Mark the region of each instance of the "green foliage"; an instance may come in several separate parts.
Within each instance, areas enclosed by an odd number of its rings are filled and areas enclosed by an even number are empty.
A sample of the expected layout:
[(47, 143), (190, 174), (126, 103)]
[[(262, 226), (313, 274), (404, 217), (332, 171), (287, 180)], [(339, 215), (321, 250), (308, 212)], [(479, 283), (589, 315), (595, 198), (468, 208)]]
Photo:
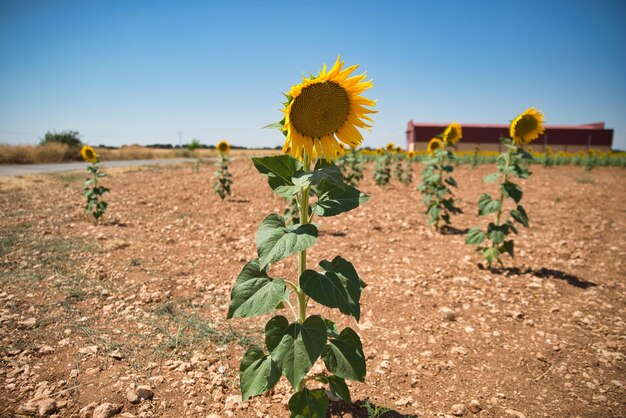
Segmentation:
[(199, 140), (195, 139), (193, 139), (190, 143), (185, 145), (185, 148), (192, 152), (202, 146)]
[(408, 160), (404, 154), (398, 154), (395, 156), (394, 173), (394, 177), (401, 183), (406, 186), (410, 185), (413, 180), (413, 171), (411, 161)]
[[(256, 241), (258, 257), (245, 265), (232, 288), (228, 318), (263, 315), (288, 304), (294, 314), (293, 322), (281, 315), (273, 316), (265, 326), (265, 351), (260, 347), (251, 347), (241, 360), (240, 375), (242, 398), (246, 400), (272, 388), (283, 374), (296, 391), (288, 403), (292, 417), (325, 417), (328, 409), (328, 399), (324, 390), (307, 388), (307, 379), (313, 379), (328, 386), (331, 392), (349, 402), (351, 398), (345, 379), (363, 382), (366, 375), (365, 357), (359, 336), (349, 326), (340, 331), (335, 323), (318, 315), (306, 316), (307, 298), (353, 317), (358, 321), (360, 317), (360, 296), (365, 285), (350, 262), (337, 255), (332, 261), (322, 260), (319, 264), (321, 271), (306, 268), (306, 251), (317, 242), (318, 229), (310, 222), (314, 216), (335, 216), (361, 206), (369, 197), (345, 182), (339, 167), (322, 161), (310, 170), (308, 160), (304, 164), (288, 155), (253, 158), (254, 165), (261, 174), (267, 177), (270, 188), (278, 195), (293, 200), (294, 206), (291, 210), (293, 222), (289, 226), (281, 215), (270, 214), (261, 223), (256, 233)], [(294, 254), (298, 255), (298, 283), (270, 276), (269, 270), (272, 265)], [(328, 372), (307, 377), (316, 361), (323, 361)]]
[(351, 150), (338, 160), (338, 164), (343, 174), (343, 178), (346, 184), (356, 187), (363, 178), (364, 176), (364, 170), (365, 160), (363, 155), (353, 150)]
[[(490, 267), (495, 263), (502, 264), (501, 255), (506, 253), (514, 258), (514, 241), (508, 238), (511, 233), (518, 234), (516, 223), (528, 228), (529, 224), (528, 216), (523, 206), (519, 204), (523, 196), (523, 191), (519, 185), (511, 181), (512, 178), (527, 179), (531, 174), (527, 166), (532, 159), (531, 155), (522, 148), (515, 145), (508, 139), (502, 139), (502, 143), (506, 147), (506, 151), (499, 155), (496, 160), (496, 165), (498, 172), (486, 176), (484, 180), (488, 182), (500, 181), (499, 196), (496, 201), (489, 193), (481, 195), (478, 204), (478, 216), (484, 216), (496, 213), (495, 222), (490, 222), (484, 231), (477, 227), (473, 227), (468, 230), (465, 243), (469, 245), (478, 245), (477, 251), (481, 252)], [(511, 210), (505, 211), (504, 206), (507, 201), (511, 201), (514, 206)]]
[(451, 187), (457, 187), (457, 183), (451, 175), (454, 169), (452, 163), (454, 160), (454, 154), (450, 151), (444, 148), (435, 151), (424, 163), (425, 167), (422, 173), (422, 181), (418, 188), (423, 197), (423, 202), (426, 207), (425, 212), (428, 218), (427, 223), (439, 229), (441, 220), (446, 224), (450, 224), (450, 215), (453, 214), (463, 213), (456, 206)]
[(92, 175), (86, 179), (84, 185), (83, 194), (86, 198), (86, 203), (84, 207), (84, 212), (89, 213), (93, 216), (96, 223), (104, 216), (108, 205), (106, 201), (102, 200), (102, 196), (111, 190), (103, 186), (99, 185), (99, 180), (106, 176), (106, 173), (100, 171), (99, 162), (98, 160), (87, 167), (87, 171)]
[(387, 151), (381, 156), (377, 156), (379, 157), (375, 160), (374, 169), (374, 179), (376, 184), (381, 187), (388, 185), (391, 179), (391, 161), (392, 157)]
[(80, 133), (77, 131), (66, 130), (68, 131), (57, 132), (55, 131), (52, 132), (48, 131), (40, 141), (39, 145), (44, 145), (50, 143), (58, 143), (66, 145), (71, 148), (79, 148), (83, 145), (80, 137)]
[(220, 157), (216, 164), (219, 168), (215, 173), (215, 180), (213, 184), (214, 193), (218, 195), (222, 201), (227, 195), (230, 196), (231, 195), (232, 175), (229, 171), (228, 165), (229, 159), (226, 155), (220, 153)]

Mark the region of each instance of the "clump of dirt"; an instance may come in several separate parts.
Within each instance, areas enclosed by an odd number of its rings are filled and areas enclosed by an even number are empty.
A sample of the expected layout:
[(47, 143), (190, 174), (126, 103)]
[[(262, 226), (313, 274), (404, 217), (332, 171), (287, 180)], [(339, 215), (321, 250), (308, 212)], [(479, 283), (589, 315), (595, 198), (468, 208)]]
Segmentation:
[[(588, 173), (578, 167), (533, 167), (534, 175), (522, 185), (532, 227), (516, 236), (517, 258), (497, 271), (479, 267), (480, 256), (464, 243), (463, 230), (488, 222), (475, 216), (479, 196), (498, 187), (481, 181), (494, 168), (458, 166), (456, 170), (458, 204), (465, 213), (454, 218), (452, 227), (440, 233), (426, 226), (421, 198), (415, 187), (394, 183), (382, 190), (373, 184), (370, 170), (359, 188), (373, 197), (364, 207), (338, 217), (317, 219), (321, 234), (309, 257), (311, 266), (340, 254), (353, 263), (367, 284), (362, 300), (363, 314), (360, 324), (315, 304), (308, 308), (359, 330), (369, 366), (366, 384), (350, 383), (354, 405), (333, 402), (329, 416), (599, 417), (626, 416), (625, 369), (625, 302), (626, 170), (600, 167)], [(223, 202), (212, 193), (213, 167), (145, 168), (141, 170), (108, 170), (109, 208), (103, 224), (96, 226), (82, 213), (81, 176), (49, 176), (13, 183), (0, 193), (0, 396), (0, 416), (29, 415), (49, 416), (288, 417), (286, 404), (292, 392), (284, 379), (269, 393), (242, 403), (238, 387), (238, 364), (247, 346), (263, 343), (262, 330), (267, 318), (225, 320), (232, 283), (246, 261), (255, 256), (254, 232), (267, 213), (282, 213), (287, 203), (273, 194), (247, 158), (232, 160), (234, 197)], [(274, 274), (294, 279), (295, 259), (272, 268)]]

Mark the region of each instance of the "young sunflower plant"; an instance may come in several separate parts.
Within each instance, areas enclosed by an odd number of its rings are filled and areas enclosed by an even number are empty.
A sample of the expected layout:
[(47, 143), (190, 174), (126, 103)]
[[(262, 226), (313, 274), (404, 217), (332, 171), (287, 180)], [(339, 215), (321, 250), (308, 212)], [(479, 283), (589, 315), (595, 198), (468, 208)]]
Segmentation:
[[(278, 195), (287, 198), (296, 197), (299, 210), (299, 223), (288, 226), (282, 216), (270, 214), (262, 221), (256, 233), (257, 257), (246, 264), (234, 283), (227, 317), (250, 317), (267, 314), (286, 306), (292, 309), (272, 317), (265, 326), (265, 348), (254, 346), (246, 351), (240, 363), (240, 383), (243, 401), (273, 388), (283, 374), (295, 390), (288, 403), (292, 417), (325, 417), (329, 402), (325, 386), (334, 395), (351, 402), (346, 380), (363, 382), (366, 375), (366, 365), (361, 340), (351, 327), (340, 329), (332, 320), (306, 312), (309, 299), (329, 308), (336, 308), (342, 313), (360, 319), (360, 296), (365, 285), (351, 262), (340, 256), (318, 262), (320, 270), (307, 266), (307, 251), (317, 241), (318, 227), (312, 222), (315, 217), (335, 216), (356, 208), (368, 200), (368, 196), (343, 181), (342, 173), (333, 162), (343, 151), (343, 143), (355, 149), (364, 139), (357, 128), (369, 128), (375, 102), (362, 96), (363, 91), (372, 88), (372, 82), (365, 80), (365, 74), (351, 76), (357, 66), (345, 67), (339, 58), (328, 72), (325, 65), (316, 77), (307, 78), (290, 89), (284, 110), (285, 118), (279, 124), (286, 136), (283, 155), (252, 158), (254, 165), (261, 174), (267, 177), (270, 188)], [(298, 257), (298, 269), (292, 277), (274, 278), (270, 270), (272, 265), (293, 255)], [(328, 370), (317, 374), (310, 374), (313, 364), (322, 360)]]
[(215, 173), (215, 180), (213, 184), (214, 192), (216, 194), (223, 200), (227, 195), (231, 196), (232, 175), (229, 171), (228, 162), (229, 164), (229, 157), (230, 145), (227, 140), (222, 140), (215, 146), (219, 154), (219, 158), (216, 164), (219, 168)]
[(413, 180), (413, 176), (412, 165), (407, 153), (400, 147), (397, 147), (395, 151), (395, 158), (394, 175), (397, 180), (404, 185), (407, 186), (411, 184)]
[(86, 198), (86, 203), (84, 207), (84, 212), (92, 215), (96, 225), (105, 213), (108, 205), (106, 201), (102, 200), (102, 196), (111, 190), (99, 184), (99, 180), (106, 176), (105, 172), (100, 171), (99, 158), (92, 146), (84, 145), (81, 150), (80, 153), (84, 161), (92, 164), (86, 168), (90, 175), (85, 181), (84, 185), (83, 194)]
[(454, 158), (454, 154), (448, 147), (455, 147), (462, 137), (462, 127), (456, 122), (449, 125), (439, 137), (432, 138), (427, 148), (430, 157), (423, 161), (425, 167), (422, 173), (422, 181), (418, 188), (423, 197), (423, 202), (426, 207), (426, 213), (429, 225), (434, 225), (436, 229), (440, 229), (440, 222), (444, 221), (446, 225), (450, 224), (450, 214), (463, 213), (456, 205), (451, 187), (457, 188), (457, 184), (452, 175)]
[(350, 150), (343, 155), (338, 161), (338, 165), (343, 173), (345, 182), (350, 185), (356, 187), (363, 178), (364, 176), (364, 160), (361, 154), (355, 150)]
[(374, 167), (374, 180), (377, 185), (381, 187), (384, 187), (390, 183), (391, 179), (391, 172), (392, 154), (395, 149), (395, 145), (392, 143), (388, 143), (385, 149), (380, 148), (377, 150), (377, 154), (378, 158), (375, 160)]
[[(502, 264), (501, 255), (507, 253), (514, 258), (514, 240), (507, 237), (512, 233), (518, 234), (516, 223), (525, 227), (529, 228), (529, 219), (525, 208), (520, 204), (523, 194), (522, 188), (511, 180), (515, 178), (526, 179), (532, 174), (527, 168), (533, 157), (523, 147), (540, 137), (545, 131), (543, 114), (533, 108), (529, 108), (512, 121), (510, 127), (510, 138), (500, 138), (506, 150), (497, 157), (496, 164), (498, 171), (485, 177), (485, 182), (500, 182), (499, 195), (495, 200), (490, 194), (482, 194), (478, 203), (478, 215), (483, 216), (495, 214), (495, 220), (489, 223), (484, 231), (477, 227), (469, 228), (466, 239), (466, 244), (479, 246), (476, 251), (480, 251), (490, 267), (495, 263)], [(506, 211), (504, 209), (506, 201), (512, 202), (511, 208)]]

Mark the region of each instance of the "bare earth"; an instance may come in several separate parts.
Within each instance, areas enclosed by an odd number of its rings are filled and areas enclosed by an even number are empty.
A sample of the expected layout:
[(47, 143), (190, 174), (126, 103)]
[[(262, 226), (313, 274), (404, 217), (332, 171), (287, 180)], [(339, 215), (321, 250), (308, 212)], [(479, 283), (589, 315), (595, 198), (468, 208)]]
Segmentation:
[[(271, 212), (283, 213), (285, 202), (274, 195), (247, 158), (232, 161), (234, 197), (221, 203), (211, 190), (214, 167), (203, 166), (194, 174), (189, 166), (175, 168), (109, 169), (105, 184), (112, 189), (104, 225), (95, 226), (81, 210), (83, 173), (0, 180), (0, 417), (22, 415), (160, 417), (287, 417), (286, 403), (292, 392), (283, 378), (272, 392), (242, 404), (238, 387), (238, 367), (243, 352), (251, 343), (263, 344), (262, 331), (267, 318), (225, 320), (231, 286), (245, 262), (255, 256), (254, 232), (262, 219)], [(479, 267), (480, 258), (458, 233), (440, 234), (425, 226), (420, 195), (414, 189), (395, 183), (383, 190), (374, 185), (369, 171), (360, 188), (372, 196), (369, 204), (336, 218), (317, 219), (322, 233), (309, 257), (310, 266), (339, 254), (353, 263), (368, 286), (364, 292), (361, 324), (312, 303), (308, 308), (359, 330), (369, 364), (366, 384), (350, 383), (356, 405), (332, 404), (331, 417), (365, 417), (364, 401), (396, 411), (380, 416), (469, 417), (626, 417), (626, 269), (626, 169), (600, 167), (588, 173), (579, 167), (533, 167), (534, 175), (523, 185), (531, 226), (517, 237), (517, 259), (505, 259), (509, 269), (497, 273)], [(454, 227), (460, 230), (489, 221), (475, 217), (477, 198), (485, 191), (495, 192), (495, 185), (481, 183), (494, 166), (460, 167), (453, 173), (459, 184), (458, 198), (464, 214), (453, 218)], [(295, 259), (273, 268), (273, 276), (294, 278)]]

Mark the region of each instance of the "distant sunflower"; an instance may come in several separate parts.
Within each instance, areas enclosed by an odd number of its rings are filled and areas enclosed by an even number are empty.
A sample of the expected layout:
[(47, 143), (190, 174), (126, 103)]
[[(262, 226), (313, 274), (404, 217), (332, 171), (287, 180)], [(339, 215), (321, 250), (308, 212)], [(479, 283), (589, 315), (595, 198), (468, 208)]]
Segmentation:
[(285, 115), (283, 130), (286, 134), (286, 140), (283, 149), (284, 154), (290, 148), (289, 154), (302, 160), (304, 153), (312, 157), (314, 149), (318, 157), (331, 161), (335, 160), (338, 155), (343, 155), (344, 149), (340, 142), (349, 146), (353, 149), (362, 143), (363, 138), (358, 128), (368, 129), (372, 126), (366, 122), (374, 122), (367, 114), (377, 113), (368, 107), (374, 107), (376, 102), (361, 96), (364, 91), (373, 87), (372, 81), (365, 81), (366, 74), (349, 77), (359, 65), (355, 65), (342, 69), (344, 62), (338, 57), (334, 65), (328, 72), (325, 64), (318, 76), (309, 78), (304, 77), (301, 83), (293, 86), (287, 94), (288, 100), (283, 111)]
[(443, 134), (443, 138), (444, 142), (448, 145), (454, 146), (459, 142), (462, 137), (462, 129), (460, 124), (456, 122), (453, 122), (446, 128)]
[(216, 145), (216, 149), (222, 154), (226, 154), (228, 153), (230, 149), (230, 145), (228, 141), (224, 140), (222, 140)]
[(444, 148), (444, 142), (440, 139), (436, 137), (432, 138), (428, 144), (427, 149), (429, 153), (433, 154), (436, 150)]
[(375, 153), (380, 156), (384, 155), (385, 154), (385, 150), (381, 148), (379, 148), (375, 150)]
[(543, 114), (534, 108), (530, 108), (518, 116), (511, 122), (510, 129), (510, 135), (513, 141), (517, 145), (527, 144), (535, 140), (545, 132), (544, 122), (544, 118)]
[(407, 154), (407, 158), (410, 160), (414, 159), (416, 156), (418, 154), (414, 151), (409, 151)]
[(84, 161), (91, 163), (96, 163), (98, 159), (97, 155), (95, 151), (91, 146), (85, 145), (81, 149), (80, 153)]
[(393, 152), (395, 148), (395, 144), (393, 143), (388, 143), (386, 146), (386, 150), (389, 152)]
[(403, 148), (401, 147), (396, 147), (395, 150), (396, 153), (400, 154), (404, 152)]

